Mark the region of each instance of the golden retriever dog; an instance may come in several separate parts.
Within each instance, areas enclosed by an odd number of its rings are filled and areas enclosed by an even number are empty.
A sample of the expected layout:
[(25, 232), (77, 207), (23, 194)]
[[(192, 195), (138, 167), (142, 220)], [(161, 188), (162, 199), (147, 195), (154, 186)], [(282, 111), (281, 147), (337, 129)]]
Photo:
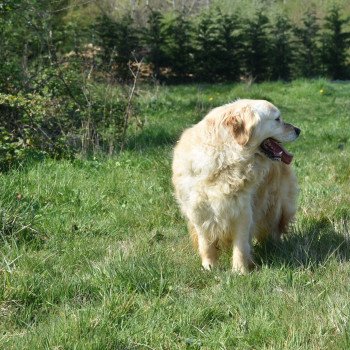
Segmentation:
[(173, 173), (172, 179), (175, 190), (175, 195), (183, 213), (188, 221), (190, 233), (199, 252), (203, 268), (209, 270), (216, 264), (220, 247), (228, 247), (232, 248), (232, 270), (241, 273), (247, 273), (254, 265), (251, 251), (252, 239), (262, 240), (269, 235), (277, 239), (286, 231), (296, 212), (297, 180), (290, 166), (293, 156), (281, 144), (293, 141), (300, 135), (300, 129), (282, 121), (280, 111), (272, 104), (264, 100), (253, 100), (241, 99), (214, 109), (199, 123), (184, 131), (174, 150), (172, 169)]

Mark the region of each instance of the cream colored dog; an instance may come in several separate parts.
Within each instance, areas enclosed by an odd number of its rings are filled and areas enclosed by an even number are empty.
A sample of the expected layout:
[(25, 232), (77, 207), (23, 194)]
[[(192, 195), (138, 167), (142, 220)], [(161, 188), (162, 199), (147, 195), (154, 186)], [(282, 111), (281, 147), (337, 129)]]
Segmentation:
[(198, 248), (202, 261), (202, 266), (206, 269), (211, 269), (216, 263), (218, 256), (218, 250), (221, 246), (232, 247), (233, 251), (232, 270), (245, 274), (254, 265), (251, 253), (251, 243), (253, 238), (261, 240), (268, 235), (279, 238), (295, 215), (297, 190), (297, 180), (290, 166), (293, 156), (284, 149), (281, 143), (295, 141), (301, 130), (282, 121), (279, 110), (269, 102), (262, 100), (240, 100), (214, 109), (199, 123), (184, 131), (174, 150), (173, 167), (173, 181), (176, 197), (183, 213), (188, 220), (190, 233)]

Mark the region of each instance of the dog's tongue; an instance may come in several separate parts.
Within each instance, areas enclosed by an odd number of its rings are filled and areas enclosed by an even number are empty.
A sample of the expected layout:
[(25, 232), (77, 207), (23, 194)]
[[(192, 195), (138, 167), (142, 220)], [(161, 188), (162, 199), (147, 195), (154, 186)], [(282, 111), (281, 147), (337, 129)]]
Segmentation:
[(270, 138), (267, 138), (264, 143), (266, 147), (270, 149), (274, 156), (281, 159), (281, 161), (285, 163), (285, 164), (289, 164), (292, 162), (293, 156), (293, 155), (283, 148), (281, 144), (278, 143), (274, 140)]

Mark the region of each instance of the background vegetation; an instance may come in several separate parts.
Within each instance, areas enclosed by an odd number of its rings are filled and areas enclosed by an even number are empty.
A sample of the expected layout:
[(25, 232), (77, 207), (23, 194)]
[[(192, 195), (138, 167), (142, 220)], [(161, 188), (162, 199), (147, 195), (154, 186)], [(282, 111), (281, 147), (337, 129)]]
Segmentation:
[(137, 99), (139, 82), (155, 84), (189, 82), (193, 83), (256, 82), (275, 80), (289, 81), (302, 77), (312, 78), (323, 77), (338, 80), (349, 79), (350, 7), (346, 1), (317, 2), (297, 7), (295, 1), (242, 1), (233, 3), (226, 1), (175, 1), (170, 2), (144, 1), (87, 1), (63, 0), (52, 2), (37, 0), (5, 0), (0, 5), (0, 39), (2, 44), (0, 59), (3, 63), (0, 67), (0, 169), (5, 170), (28, 157), (43, 157), (68, 158), (77, 153), (89, 154), (102, 152), (110, 155), (124, 148), (129, 127), (142, 128), (145, 122), (139, 108)]
[[(3, 0), (0, 7), (0, 349), (350, 349), (350, 281), (349, 200), (350, 196), (349, 115), (349, 24), (350, 6), (348, 1), (257, 1), (201, 0), (79, 1)], [(230, 274), (230, 253), (223, 256), (218, 270), (204, 274), (187, 236), (185, 224), (173, 199), (170, 178), (171, 151), (182, 130), (201, 119), (210, 109), (238, 98), (258, 98), (270, 100), (280, 108), (285, 119), (299, 126), (303, 131), (299, 140), (287, 147), (296, 155), (293, 162), (301, 187), (298, 216), (291, 233), (279, 244), (255, 245), (255, 258), (260, 268), (247, 277)]]

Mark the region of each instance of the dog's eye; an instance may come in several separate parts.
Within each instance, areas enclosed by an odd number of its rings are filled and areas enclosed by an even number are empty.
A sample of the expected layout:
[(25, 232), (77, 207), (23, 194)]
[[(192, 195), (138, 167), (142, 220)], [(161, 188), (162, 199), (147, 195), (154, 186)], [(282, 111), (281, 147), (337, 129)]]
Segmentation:
[(279, 117), (275, 119), (275, 121), (280, 122), (281, 120), (281, 118)]

